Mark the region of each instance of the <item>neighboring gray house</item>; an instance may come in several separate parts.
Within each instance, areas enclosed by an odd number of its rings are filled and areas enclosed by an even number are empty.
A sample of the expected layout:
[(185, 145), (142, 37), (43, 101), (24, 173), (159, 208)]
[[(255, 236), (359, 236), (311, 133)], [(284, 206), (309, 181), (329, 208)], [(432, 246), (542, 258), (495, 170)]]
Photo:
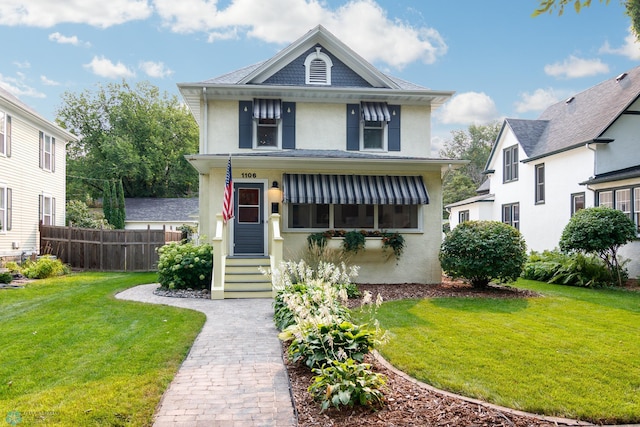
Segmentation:
[(125, 229), (160, 229), (164, 227), (168, 231), (176, 231), (181, 226), (186, 224), (197, 228), (198, 224), (198, 198), (125, 198), (125, 204), (126, 214)]
[[(488, 175), (484, 195), (449, 205), (451, 228), (464, 220), (499, 220), (517, 227), (523, 233), (529, 249), (539, 251), (557, 247), (563, 230), (574, 213), (586, 207), (607, 206), (623, 211), (634, 221), (640, 235), (640, 66), (548, 107), (537, 120), (506, 119), (491, 153), (485, 171)], [(622, 248), (620, 255), (631, 260), (628, 266), (631, 277), (640, 276), (640, 241), (635, 241)]]

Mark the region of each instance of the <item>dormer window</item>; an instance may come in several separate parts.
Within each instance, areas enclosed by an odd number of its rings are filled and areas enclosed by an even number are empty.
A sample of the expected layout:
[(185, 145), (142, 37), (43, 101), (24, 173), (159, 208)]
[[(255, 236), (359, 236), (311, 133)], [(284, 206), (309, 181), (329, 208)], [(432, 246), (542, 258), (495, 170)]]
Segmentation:
[(305, 69), (305, 84), (324, 85), (331, 85), (331, 68), (333, 65), (330, 57), (321, 51), (321, 47), (316, 47), (314, 52), (308, 55), (304, 63)]

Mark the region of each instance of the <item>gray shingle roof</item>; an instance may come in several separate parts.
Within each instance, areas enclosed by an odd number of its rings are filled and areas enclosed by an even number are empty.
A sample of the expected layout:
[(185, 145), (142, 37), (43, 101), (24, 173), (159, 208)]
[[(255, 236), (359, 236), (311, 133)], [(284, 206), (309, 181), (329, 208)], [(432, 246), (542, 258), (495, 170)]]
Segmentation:
[(192, 215), (197, 214), (199, 208), (198, 204), (199, 198), (125, 198), (126, 221), (145, 221), (156, 222), (181, 221), (190, 222), (194, 221)]
[[(539, 119), (526, 124), (521, 120), (508, 119), (509, 123), (515, 123), (518, 129), (517, 137), (522, 138), (521, 143), (529, 158), (535, 158), (581, 145), (601, 136), (626, 108), (630, 106), (638, 97), (640, 93), (640, 67), (636, 67), (621, 75), (603, 82), (584, 91), (564, 101), (559, 102), (546, 109), (541, 115)], [(531, 132), (527, 137), (526, 131)], [(544, 121), (548, 122), (545, 127)]]
[(533, 120), (511, 119), (505, 119), (505, 120), (512, 130), (523, 148), (527, 156), (531, 156), (535, 149), (537, 144), (540, 140), (540, 138), (543, 134), (549, 123), (549, 120)]
[[(400, 156), (381, 154), (382, 155), (356, 151), (328, 150), (298, 149), (290, 150), (268, 151), (235, 153), (231, 156), (252, 157), (268, 157), (291, 158), (306, 158), (349, 159), (380, 159), (403, 160), (430, 160), (429, 158), (422, 157)], [(211, 154), (206, 156), (222, 157), (227, 158), (231, 154), (225, 153), (219, 153), (217, 154)], [(436, 158), (432, 158), (431, 160), (439, 160), (443, 163), (454, 159)]]

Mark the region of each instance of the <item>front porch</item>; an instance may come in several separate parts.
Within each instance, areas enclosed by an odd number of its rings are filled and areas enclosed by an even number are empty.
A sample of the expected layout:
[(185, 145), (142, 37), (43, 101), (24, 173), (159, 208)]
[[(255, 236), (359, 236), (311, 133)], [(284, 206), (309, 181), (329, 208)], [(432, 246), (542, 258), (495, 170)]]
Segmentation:
[(229, 228), (223, 219), (222, 214), (216, 215), (215, 234), (212, 240), (213, 252), (213, 273), (211, 289), (211, 299), (243, 298), (272, 298), (275, 294), (270, 277), (264, 274), (263, 271), (272, 271), (279, 266), (283, 259), (283, 239), (280, 233), (280, 214), (271, 214), (268, 220), (268, 256), (232, 256), (228, 253), (229, 243)]

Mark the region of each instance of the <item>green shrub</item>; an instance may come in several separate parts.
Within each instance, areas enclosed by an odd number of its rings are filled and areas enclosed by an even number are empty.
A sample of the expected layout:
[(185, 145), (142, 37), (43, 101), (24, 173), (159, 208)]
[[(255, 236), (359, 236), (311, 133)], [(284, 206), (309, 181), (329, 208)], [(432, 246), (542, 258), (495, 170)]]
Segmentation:
[(92, 213), (86, 203), (78, 200), (71, 200), (66, 203), (66, 221), (67, 225), (72, 225), (76, 227), (98, 229), (102, 228), (107, 229), (113, 229), (112, 225), (108, 223), (102, 214)]
[(306, 285), (298, 283), (291, 286), (289, 288), (278, 291), (274, 299), (274, 322), (277, 329), (281, 331), (296, 323), (296, 316), (294, 312), (287, 302), (287, 297), (293, 294), (303, 295), (307, 290)]
[(383, 390), (387, 380), (385, 376), (371, 371), (371, 365), (355, 363), (351, 358), (343, 362), (335, 361), (328, 366), (312, 370), (316, 374), (308, 390), (315, 399), (321, 401), (322, 412), (332, 406), (339, 408), (347, 406), (352, 407), (356, 404), (367, 406), (381, 405), (384, 401)]
[(560, 250), (567, 252), (578, 252), (595, 254), (605, 263), (610, 272), (611, 276), (618, 285), (622, 285), (627, 277), (626, 271), (618, 259), (617, 252), (621, 246), (635, 239), (637, 231), (633, 222), (628, 216), (621, 211), (605, 207), (597, 207), (579, 210), (571, 219), (563, 231), (560, 242)]
[(474, 287), (485, 287), (492, 280), (504, 283), (515, 281), (520, 275), (526, 259), (526, 246), (523, 238), (518, 230), (508, 225), (495, 221), (467, 221), (457, 226), (444, 238), (439, 256), (442, 267), (446, 274), (455, 278), (463, 278), (469, 280)]
[(68, 274), (70, 273), (70, 269), (58, 259), (48, 256), (42, 256), (35, 261), (27, 260), (22, 264), (21, 269), (22, 274), (28, 278), (33, 279), (43, 279)]
[(209, 289), (212, 279), (213, 257), (213, 247), (209, 244), (195, 245), (191, 243), (185, 243), (173, 242), (158, 249), (159, 256), (158, 269), (159, 281), (162, 287), (172, 289)]
[(11, 273), (7, 272), (4, 272), (0, 273), (0, 283), (4, 284), (8, 284), (12, 282), (13, 278), (13, 276)]
[(609, 286), (612, 282), (611, 274), (601, 260), (595, 256), (578, 253), (569, 254), (560, 252), (559, 250), (553, 250), (540, 253), (533, 252), (524, 267), (522, 276), (526, 279), (542, 281), (558, 284), (584, 287)]
[(353, 359), (359, 362), (363, 362), (364, 357), (374, 345), (375, 331), (367, 329), (364, 325), (356, 325), (347, 321), (339, 323), (312, 325), (300, 330), (299, 334), (292, 334), (293, 339), (288, 349), (288, 353), (292, 362), (304, 362), (309, 368), (316, 368), (336, 360)]
[(20, 271), (20, 267), (17, 262), (11, 261), (5, 263), (5, 267), (9, 272), (13, 274), (21, 272)]

